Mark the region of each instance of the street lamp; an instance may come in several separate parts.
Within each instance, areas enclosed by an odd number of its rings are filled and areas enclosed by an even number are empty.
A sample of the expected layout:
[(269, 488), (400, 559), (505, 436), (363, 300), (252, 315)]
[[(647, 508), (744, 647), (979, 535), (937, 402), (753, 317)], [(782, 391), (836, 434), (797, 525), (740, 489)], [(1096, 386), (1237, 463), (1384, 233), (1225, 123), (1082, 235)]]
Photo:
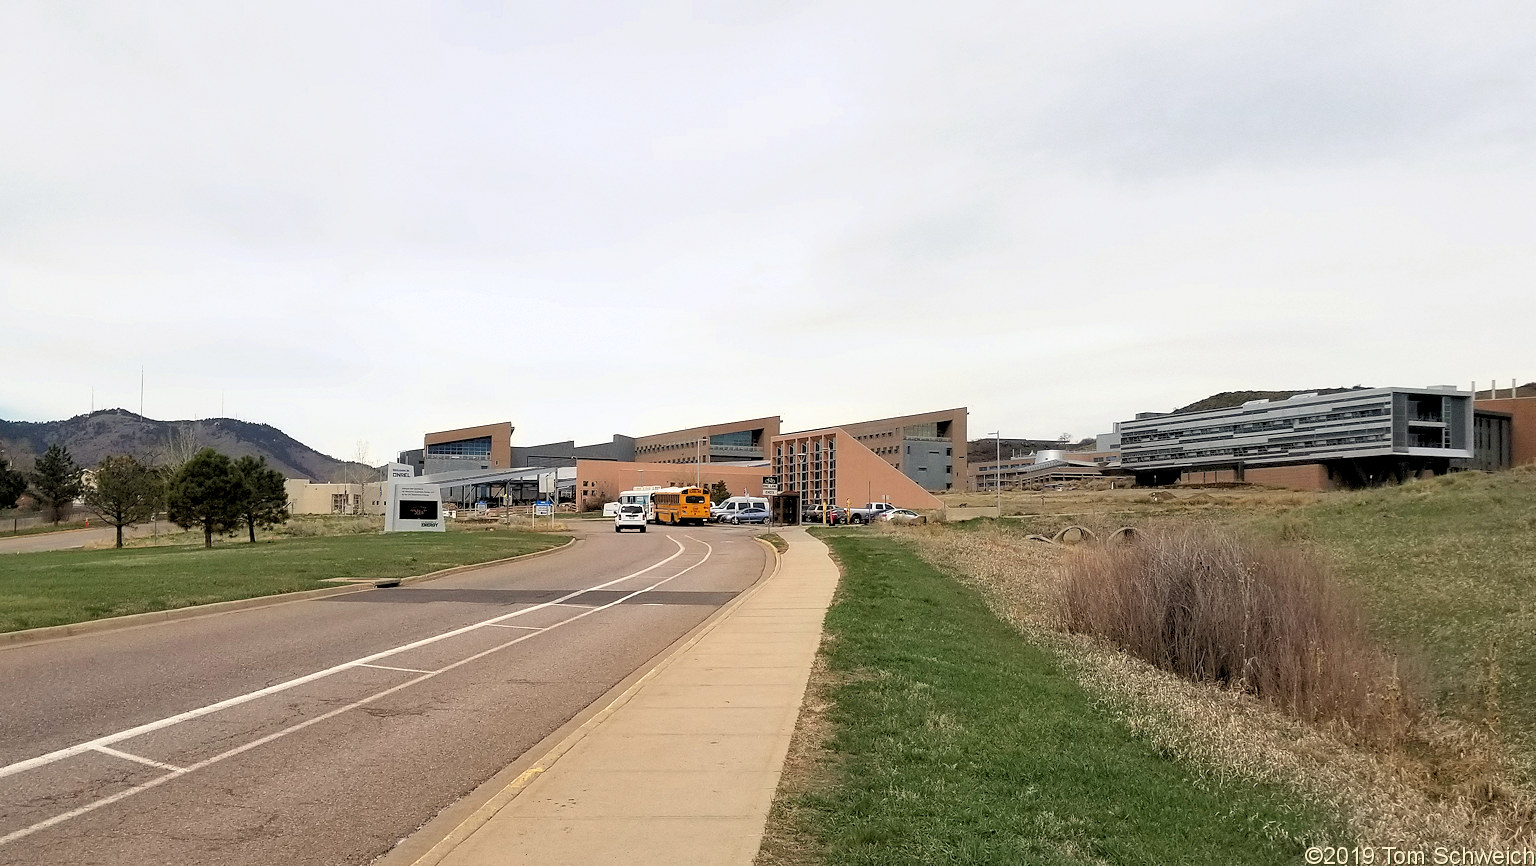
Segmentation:
[(1001, 502), (1001, 447), (1000, 430), (989, 435), (995, 435), (997, 446), (994, 482), (996, 486), (997, 507), (998, 513), (997, 517), (1000, 519), (1002, 515)]

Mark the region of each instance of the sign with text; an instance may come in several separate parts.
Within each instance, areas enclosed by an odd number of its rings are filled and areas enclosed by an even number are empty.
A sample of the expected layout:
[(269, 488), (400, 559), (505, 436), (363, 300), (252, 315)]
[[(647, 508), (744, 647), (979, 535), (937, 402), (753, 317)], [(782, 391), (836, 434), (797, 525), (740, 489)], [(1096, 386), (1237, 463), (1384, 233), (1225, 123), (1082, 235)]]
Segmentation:
[(446, 527), (441, 507), (441, 495), (438, 487), (431, 485), (402, 484), (399, 480), (392, 480), (386, 484), (385, 509), (385, 532), (427, 531), (444, 532)]
[(549, 501), (535, 501), (534, 512), (535, 516), (550, 516), (552, 513), (552, 503)]

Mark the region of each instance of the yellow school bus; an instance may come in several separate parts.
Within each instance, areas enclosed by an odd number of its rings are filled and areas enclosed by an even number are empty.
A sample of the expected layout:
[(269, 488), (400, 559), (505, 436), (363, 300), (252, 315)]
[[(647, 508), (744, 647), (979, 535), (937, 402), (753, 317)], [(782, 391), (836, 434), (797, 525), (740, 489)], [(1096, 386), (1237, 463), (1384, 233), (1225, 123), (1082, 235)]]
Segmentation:
[(707, 524), (710, 514), (710, 502), (708, 494), (700, 487), (691, 487), (679, 488), (673, 487), (655, 491), (652, 498), (654, 506), (654, 518), (656, 523), (673, 525), (686, 524)]

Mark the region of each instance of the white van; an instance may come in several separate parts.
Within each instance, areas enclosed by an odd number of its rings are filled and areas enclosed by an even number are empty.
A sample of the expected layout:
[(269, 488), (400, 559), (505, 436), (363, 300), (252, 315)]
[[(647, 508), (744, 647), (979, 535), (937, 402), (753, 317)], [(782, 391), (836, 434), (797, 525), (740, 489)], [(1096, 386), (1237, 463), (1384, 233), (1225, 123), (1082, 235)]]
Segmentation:
[(771, 510), (768, 499), (763, 497), (735, 496), (727, 499), (715, 506), (712, 505), (710, 519), (715, 522), (728, 522), (729, 517), (734, 513), (755, 508), (763, 510)]
[(647, 521), (643, 506), (639, 504), (625, 504), (620, 506), (620, 510), (614, 519), (616, 532), (621, 532), (626, 528), (638, 529), (642, 534), (647, 531)]
[(620, 492), (617, 500), (619, 505), (641, 505), (644, 511), (645, 519), (649, 522), (654, 522), (655, 514), (653, 496), (654, 492), (661, 489), (659, 486), (639, 487)]

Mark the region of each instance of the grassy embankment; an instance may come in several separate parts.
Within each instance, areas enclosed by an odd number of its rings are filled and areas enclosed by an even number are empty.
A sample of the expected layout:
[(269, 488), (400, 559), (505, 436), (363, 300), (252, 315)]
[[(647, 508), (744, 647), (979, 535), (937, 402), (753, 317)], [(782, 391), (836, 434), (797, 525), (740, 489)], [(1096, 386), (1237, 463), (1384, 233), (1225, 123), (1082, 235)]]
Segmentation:
[[(1528, 467), (1504, 474), (1462, 473), (1380, 489), (1322, 494), (1245, 489), (1160, 492), (1158, 502), (1143, 490), (1049, 492), (1005, 495), (1004, 513), (1022, 515), (1003, 522), (1021, 534), (1048, 534), (1075, 522), (1101, 532), (1121, 525), (1148, 526), (1196, 522), (1250, 529), (1314, 549), (1331, 561), (1340, 580), (1363, 598), (1371, 618), (1371, 632), (1386, 645), (1428, 665), (1433, 695), (1438, 710), (1491, 727), (1511, 743), (1527, 775), (1536, 778), (1536, 468)], [(969, 527), (990, 532), (989, 521), (970, 521)]]
[[(813, 695), (808, 706), (826, 705), (825, 719), (803, 719), (791, 768), (772, 817), (761, 863), (1088, 863), (1092, 862), (1297, 863), (1306, 839), (1339, 838), (1322, 815), (1269, 785), (1199, 776), (1165, 758), (1150, 744), (1104, 713), (1050, 650), (1028, 642), (990, 611), (980, 595), (921, 560), (911, 547), (890, 536), (832, 533), (825, 535), (844, 567), (844, 580), (826, 622), (824, 694)], [(827, 728), (826, 752), (806, 742), (806, 731)]]
[[(1246, 780), (1265, 790), (1282, 790), (1345, 826), (1332, 840), (1395, 845), (1457, 844), (1527, 847), (1536, 842), (1536, 796), (1531, 768), (1536, 764), (1536, 531), (1536, 469), (1489, 476), (1469, 473), (1378, 490), (1317, 495), (1245, 490), (1066, 492), (1004, 506), (1007, 513), (1032, 512), (1020, 519), (882, 530), (979, 594), (995, 614), (1017, 630), (1015, 640), (1058, 661), (1067, 678), (1093, 697), (1083, 712), (1130, 731), (1171, 765), (1196, 774), (1200, 786)], [(1060, 570), (1078, 555), (1073, 549), (1025, 540), (1031, 534), (1051, 535), (1069, 524), (1085, 525), (1102, 535), (1123, 524), (1146, 529), (1208, 525), (1250, 531), (1309, 549), (1329, 562), (1341, 588), (1363, 602), (1371, 636), (1412, 662), (1423, 660), (1429, 708), (1399, 740), (1382, 745), (1340, 727), (1304, 721), (1239, 691), (1179, 678), (1098, 641), (1060, 632)], [(839, 742), (857, 705), (840, 682), (849, 675), (835, 668), (809, 697), (769, 834), (771, 862), (898, 862), (907, 858), (900, 846), (874, 845), (855, 859), (836, 846), (847, 839), (821, 830), (822, 849), (808, 848), (794, 840), (795, 828), (829, 826), (837, 797), (850, 797), (850, 769), (876, 750)], [(921, 739), (931, 726), (926, 719), (892, 710), (889, 734), (897, 744)], [(859, 800), (868, 822), (903, 814), (900, 797)], [(909, 662), (949, 658), (909, 648)], [(817, 751), (824, 741), (839, 743), (835, 752)]]
[(335, 578), (374, 579), (413, 576), (455, 566), (495, 560), (558, 546), (567, 538), (553, 534), (500, 531), (392, 534), (362, 534), (292, 537), (255, 543), (223, 543), (208, 551), (202, 548), (200, 534), (194, 544), (145, 546), (118, 550), (76, 550), (15, 554), (0, 559), (0, 632), (86, 621), (94, 619), (333, 586), (325, 580)]
[(1370, 612), (1372, 631), (1384, 641), (1428, 662), (1436, 704), (1442, 711), (1491, 728), (1507, 740), (1528, 779), (1536, 778), (1536, 574), (1536, 466), (1498, 474), (1460, 473), (1392, 488), (1337, 494), (1314, 505), (1256, 521), (1261, 530), (1319, 548), (1334, 564), (1339, 575), (1363, 597)]

